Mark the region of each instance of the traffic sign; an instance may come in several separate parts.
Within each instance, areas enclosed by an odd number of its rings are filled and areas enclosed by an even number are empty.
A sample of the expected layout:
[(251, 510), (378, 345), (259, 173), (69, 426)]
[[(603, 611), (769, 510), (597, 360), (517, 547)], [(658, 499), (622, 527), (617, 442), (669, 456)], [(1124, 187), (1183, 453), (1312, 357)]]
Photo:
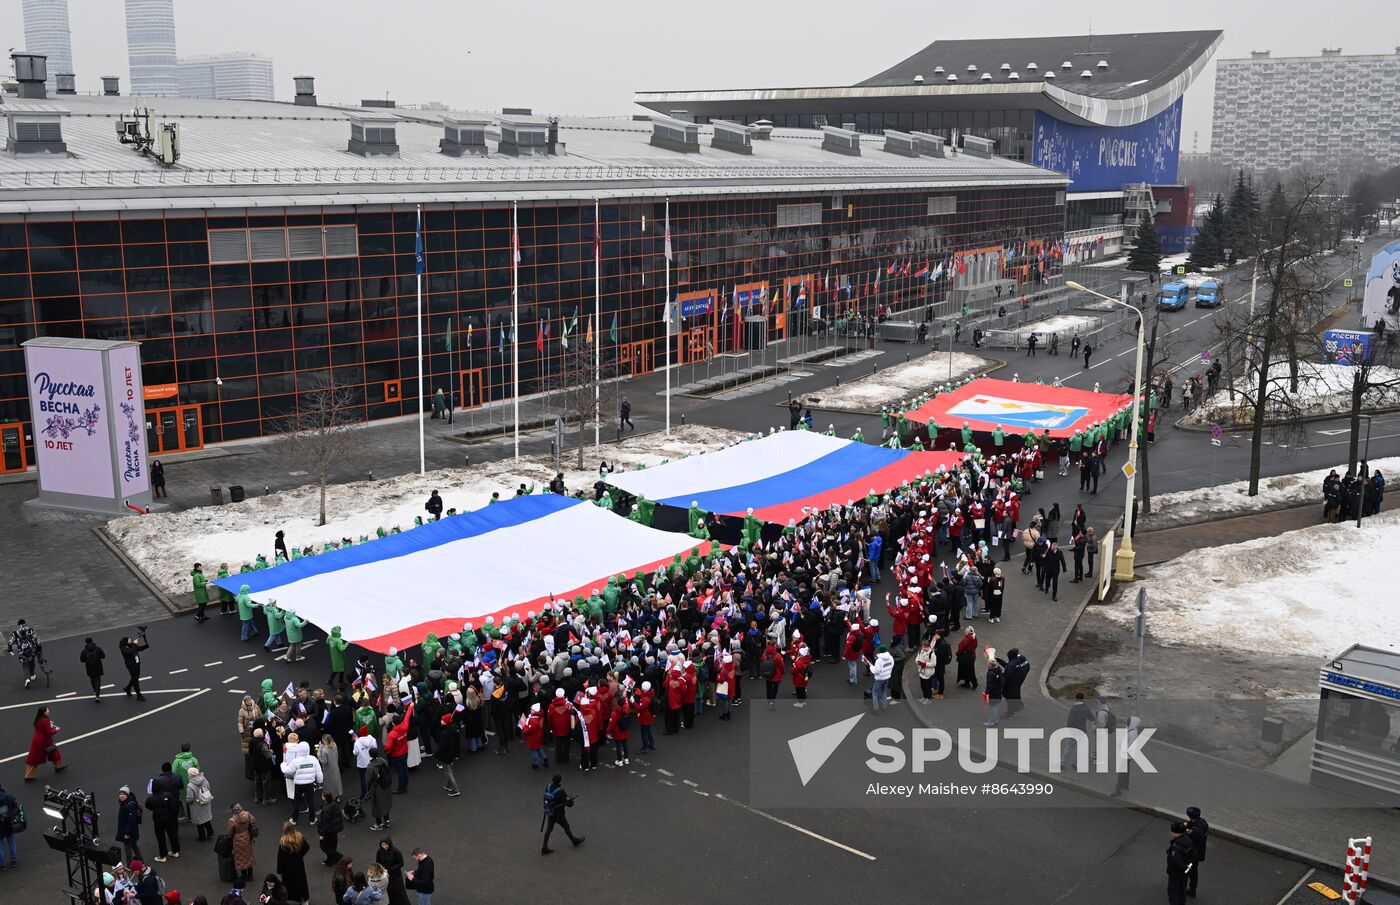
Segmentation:
[(1201, 358), (1202, 362), (1207, 363), (1210, 361), (1211, 354), (1210, 349), (1204, 349), (1201, 354)]
[(1210, 442), (1212, 446), (1218, 447), (1221, 446), (1222, 442), (1219, 438), (1212, 438)]
[(1354, 284), (1354, 279), (1349, 277), (1344, 279), (1343, 284), (1345, 288), (1352, 288)]
[(1175, 273), (1178, 275), (1182, 275), (1186, 274), (1187, 270), (1186, 266), (1184, 265), (1177, 265), (1175, 268)]
[(1211, 438), (1218, 441), (1222, 437), (1223, 433), (1222, 428), (1217, 424), (1211, 426)]
[(1121, 470), (1125, 477), (1131, 479), (1134, 475), (1136, 470), (1134, 465), (1130, 462), (1125, 462)]

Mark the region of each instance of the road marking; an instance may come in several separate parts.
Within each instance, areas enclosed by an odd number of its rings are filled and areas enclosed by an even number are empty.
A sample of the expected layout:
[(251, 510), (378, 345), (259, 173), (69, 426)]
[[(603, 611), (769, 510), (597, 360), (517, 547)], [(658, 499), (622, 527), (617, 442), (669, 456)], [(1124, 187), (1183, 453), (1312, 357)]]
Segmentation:
[[(75, 696), (79, 693), (75, 691), (71, 691), (60, 694), (53, 700), (61, 700), (70, 697)], [(20, 705), (14, 705), (17, 706), (22, 706)]]
[(870, 861), (876, 861), (877, 857), (864, 852), (762, 811), (742, 802), (727, 797), (719, 793), (714, 793), (714, 797), (732, 804), (742, 809), (837, 848)]
[(222, 665), (223, 661), (219, 660), (208, 663), (204, 664), (205, 667), (212, 667)]
[(662, 768), (657, 768), (657, 772), (661, 774), (669, 777), (675, 775), (672, 773)]
[(153, 680), (153, 676), (141, 676), (139, 681), (149, 681)]
[(251, 673), (256, 672), (265, 668), (265, 664), (260, 664), (250, 668), (249, 672)]
[(175, 675), (184, 673), (188, 671), (188, 667), (169, 671), (168, 675)]
[(256, 652), (251, 654), (242, 655), (237, 658), (240, 660), (244, 660), (252, 658), (257, 656)]
[(1326, 436), (1335, 436), (1350, 433), (1350, 428), (1341, 428), (1343, 429), (1319, 430), (1315, 433)]
[(101, 686), (101, 690), (105, 690), (110, 689), (115, 687), (115, 683), (106, 684)]
[(222, 684), (226, 685), (238, 680), (238, 676), (232, 676), (223, 680)]
[(688, 786), (698, 788), (698, 783), (688, 780), (683, 780), (683, 783)]
[[(1312, 447), (1324, 447), (1338, 445), (1346, 445), (1350, 443), (1350, 439), (1345, 440), (1333, 441), (1311, 444)], [(1390, 439), (1400, 437), (1400, 434), (1389, 434), (1387, 435), (1378, 435), (1371, 438), (1377, 440)]]
[(664, 779), (662, 779), (657, 782), (674, 787), (676, 783)]
[(1298, 890), (1315, 874), (1316, 869), (1310, 867), (1288, 891), (1283, 897), (1279, 899), (1276, 905), (1284, 905), (1293, 895)]
[(245, 693), (243, 689), (230, 688), (226, 690), (230, 693), (239, 694), (241, 695)]
[[(28, 701), (0, 706), (0, 711), (4, 711), (51, 703), (73, 702), (73, 697), (80, 693), (75, 691), (71, 691), (58, 694), (53, 698), (35, 701)], [(156, 690), (146, 689), (143, 693), (147, 695), (170, 694), (181, 694), (200, 690), (196, 688), (178, 688), (174, 689), (160, 689)]]
[[(205, 694), (211, 689), (203, 688), (176, 700), (101, 728), (63, 740), (62, 744), (68, 746), (86, 739), (154, 715)], [(27, 751), (0, 760), (0, 765), (22, 759), (27, 756)], [(35, 702), (26, 702), (23, 706), (33, 706)], [(158, 692), (145, 692), (149, 694)]]
[(705, 792), (698, 789), (692, 789), (693, 793), (706, 797), (710, 797), (710, 793)]

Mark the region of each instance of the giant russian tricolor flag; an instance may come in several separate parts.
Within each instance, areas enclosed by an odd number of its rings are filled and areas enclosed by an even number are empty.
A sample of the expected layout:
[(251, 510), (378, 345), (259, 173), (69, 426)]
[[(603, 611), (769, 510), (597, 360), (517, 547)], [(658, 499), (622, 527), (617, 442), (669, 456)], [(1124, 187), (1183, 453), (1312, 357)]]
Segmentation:
[(641, 471), (612, 473), (607, 480), (625, 492), (668, 506), (687, 508), (693, 501), (706, 511), (726, 515), (744, 515), (750, 507), (764, 521), (782, 523), (803, 517), (803, 508), (816, 509), (863, 498), (870, 492), (882, 494), (941, 466), (953, 468), (962, 460), (962, 454), (896, 450), (806, 431), (786, 431)]
[(244, 583), (257, 603), (276, 602), (326, 631), (339, 624), (345, 639), (377, 652), (419, 644), (430, 631), (442, 636), (459, 631), (468, 620), (480, 627), (488, 615), (500, 624), (506, 616), (542, 610), (552, 597), (567, 599), (602, 588), (610, 576), (650, 570), (697, 545), (694, 538), (649, 528), (585, 502), (551, 494), (514, 498), (372, 541), (213, 582), (236, 593)]
[(1029, 430), (1055, 438), (1068, 437), (1094, 423), (1103, 421), (1124, 406), (1131, 404), (1131, 396), (986, 378), (979, 378), (947, 393), (941, 393), (906, 416), (919, 424), (933, 420), (942, 428), (959, 428), (966, 422), (974, 432), (992, 432), (998, 424), (1007, 433), (1023, 433)]

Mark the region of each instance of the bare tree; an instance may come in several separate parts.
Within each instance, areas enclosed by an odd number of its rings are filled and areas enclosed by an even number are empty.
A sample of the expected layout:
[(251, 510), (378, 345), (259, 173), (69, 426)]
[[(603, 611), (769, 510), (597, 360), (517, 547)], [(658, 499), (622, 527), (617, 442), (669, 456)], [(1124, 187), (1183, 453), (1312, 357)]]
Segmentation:
[(363, 397), (354, 388), (324, 376), (297, 397), (295, 412), (285, 417), (280, 424), (283, 434), (279, 440), (287, 457), (310, 473), (319, 485), (319, 508), (318, 527), (326, 524), (326, 489), (332, 470), (354, 468), (366, 450), (365, 432), (360, 429), (366, 419)]
[(600, 350), (596, 362), (593, 342), (600, 341), (601, 335), (589, 343), (587, 334), (576, 337), (551, 360), (551, 367), (558, 365), (542, 381), (543, 390), (560, 405), (562, 422), (576, 431), (576, 468), (583, 469), (586, 429), (591, 422), (604, 423), (604, 412), (616, 411), (619, 402), (618, 365), (607, 349)]

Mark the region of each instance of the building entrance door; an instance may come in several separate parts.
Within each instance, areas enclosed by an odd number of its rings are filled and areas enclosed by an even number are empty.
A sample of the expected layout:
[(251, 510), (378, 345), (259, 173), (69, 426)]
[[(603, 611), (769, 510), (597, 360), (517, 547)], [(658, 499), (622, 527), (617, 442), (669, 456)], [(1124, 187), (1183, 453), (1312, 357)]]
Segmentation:
[(202, 448), (202, 429), (199, 405), (188, 405), (148, 411), (146, 415), (148, 444), (148, 452), (152, 454), (166, 454)]
[(27, 460), (24, 441), (23, 425), (18, 423), (0, 424), (0, 473), (24, 472), (27, 467)]

